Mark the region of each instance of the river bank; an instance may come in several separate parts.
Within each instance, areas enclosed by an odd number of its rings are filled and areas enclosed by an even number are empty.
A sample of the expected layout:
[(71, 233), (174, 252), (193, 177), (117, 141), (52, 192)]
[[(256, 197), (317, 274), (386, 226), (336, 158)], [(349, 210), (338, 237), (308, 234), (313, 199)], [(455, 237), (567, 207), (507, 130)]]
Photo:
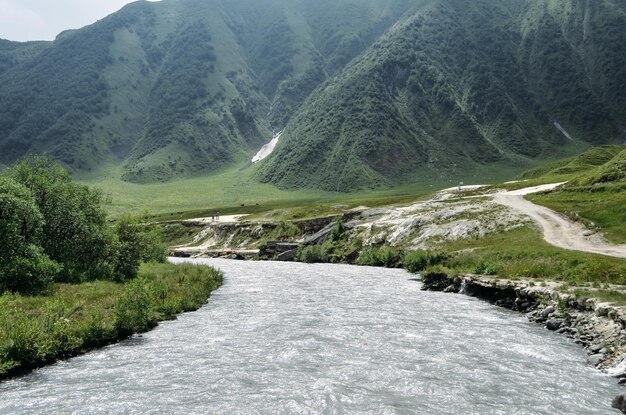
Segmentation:
[(242, 261), (218, 259), (177, 260), (218, 267), (226, 274), (225, 284), (212, 296), (208, 305), (135, 338), (44, 369), (25, 378), (0, 384), (0, 413), (8, 415), (42, 415), (64, 413), (247, 413), (478, 414), (512, 413), (528, 415), (550, 415), (611, 414), (611, 400), (622, 390), (612, 379), (589, 367), (576, 345), (529, 322), (520, 315), (470, 297), (423, 291), (404, 270), (330, 264)]
[(124, 283), (116, 283), (109, 281), (98, 281), (79, 284), (56, 284), (49, 295), (27, 296), (7, 294), (0, 296), (0, 380), (24, 374), (34, 369), (120, 341), (136, 333), (146, 332), (154, 327), (161, 321), (173, 319), (180, 313), (195, 310), (204, 305), (212, 292), (222, 284), (222, 274), (213, 268), (188, 265), (156, 264), (143, 264), (138, 278)]

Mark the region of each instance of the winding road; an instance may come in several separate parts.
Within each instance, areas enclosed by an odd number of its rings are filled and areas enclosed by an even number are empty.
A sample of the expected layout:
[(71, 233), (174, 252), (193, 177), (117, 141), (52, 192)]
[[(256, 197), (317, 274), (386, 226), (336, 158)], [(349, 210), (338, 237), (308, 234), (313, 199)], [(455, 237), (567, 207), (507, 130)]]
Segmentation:
[(583, 226), (550, 209), (533, 203), (523, 198), (525, 195), (553, 189), (564, 183), (558, 183), (493, 194), (493, 198), (496, 202), (529, 216), (542, 228), (545, 241), (553, 245), (564, 249), (580, 251), (621, 258), (626, 258), (626, 245), (615, 245), (608, 242), (599, 234), (593, 233)]

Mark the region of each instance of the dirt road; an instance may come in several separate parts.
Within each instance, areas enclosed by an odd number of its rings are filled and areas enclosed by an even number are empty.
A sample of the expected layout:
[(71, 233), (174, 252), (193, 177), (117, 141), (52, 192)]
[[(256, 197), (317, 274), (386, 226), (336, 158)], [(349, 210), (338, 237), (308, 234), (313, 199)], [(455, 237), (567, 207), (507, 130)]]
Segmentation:
[(527, 200), (523, 196), (529, 194), (552, 189), (563, 183), (559, 183), (494, 194), (493, 198), (497, 202), (529, 216), (542, 228), (544, 235), (544, 240), (553, 245), (564, 249), (581, 251), (621, 258), (626, 258), (626, 245), (613, 245), (606, 241), (601, 235), (593, 233), (580, 224), (573, 221), (545, 207), (537, 205)]

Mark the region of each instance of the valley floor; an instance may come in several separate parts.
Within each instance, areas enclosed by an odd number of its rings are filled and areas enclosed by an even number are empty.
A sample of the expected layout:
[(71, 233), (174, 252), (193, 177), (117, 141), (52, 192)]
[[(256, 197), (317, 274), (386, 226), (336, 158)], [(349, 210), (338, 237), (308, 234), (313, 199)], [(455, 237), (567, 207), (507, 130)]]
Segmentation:
[[(483, 236), (528, 225), (529, 218), (540, 228), (545, 241), (558, 248), (622, 258), (626, 258), (626, 245), (618, 245), (608, 242), (601, 234), (590, 230), (580, 223), (574, 221), (550, 209), (528, 201), (524, 196), (554, 189), (564, 183), (554, 183), (507, 191), (495, 190), (490, 193), (472, 194), (482, 186), (467, 186), (458, 191), (454, 188), (441, 191), (432, 199), (411, 204), (407, 206), (372, 209), (361, 207), (349, 210), (353, 213), (357, 213), (360, 218), (354, 221), (353, 226), (357, 228), (368, 229), (371, 237), (367, 242), (372, 246), (384, 241), (392, 245), (400, 245), (418, 249), (437, 248), (437, 241), (442, 239), (451, 240)], [(241, 220), (246, 220), (246, 215), (227, 215), (229, 216), (193, 219), (186, 221), (192, 224), (205, 224), (209, 226), (201, 236), (211, 234), (210, 226), (222, 223), (236, 223)], [(224, 242), (214, 238), (206, 238), (202, 242), (200, 237), (193, 241), (192, 246), (180, 246), (176, 250), (199, 253), (205, 250), (217, 248)], [(268, 221), (262, 218), (249, 223), (259, 223)], [(251, 248), (243, 246), (225, 246), (229, 248)], [(506, 210), (499, 209), (495, 204), (505, 206)], [(247, 241), (254, 243), (254, 238)]]

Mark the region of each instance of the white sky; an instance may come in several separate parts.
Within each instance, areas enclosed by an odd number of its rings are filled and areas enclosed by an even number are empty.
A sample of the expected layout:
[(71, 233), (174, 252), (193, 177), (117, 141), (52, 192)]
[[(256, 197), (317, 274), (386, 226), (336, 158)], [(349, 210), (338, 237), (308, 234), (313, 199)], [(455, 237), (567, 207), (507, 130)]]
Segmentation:
[(43, 40), (52, 40), (61, 32), (68, 29), (77, 29), (93, 23), (120, 9), (126, 4), (133, 2), (133, 0), (0, 0), (0, 38), (16, 41)]

